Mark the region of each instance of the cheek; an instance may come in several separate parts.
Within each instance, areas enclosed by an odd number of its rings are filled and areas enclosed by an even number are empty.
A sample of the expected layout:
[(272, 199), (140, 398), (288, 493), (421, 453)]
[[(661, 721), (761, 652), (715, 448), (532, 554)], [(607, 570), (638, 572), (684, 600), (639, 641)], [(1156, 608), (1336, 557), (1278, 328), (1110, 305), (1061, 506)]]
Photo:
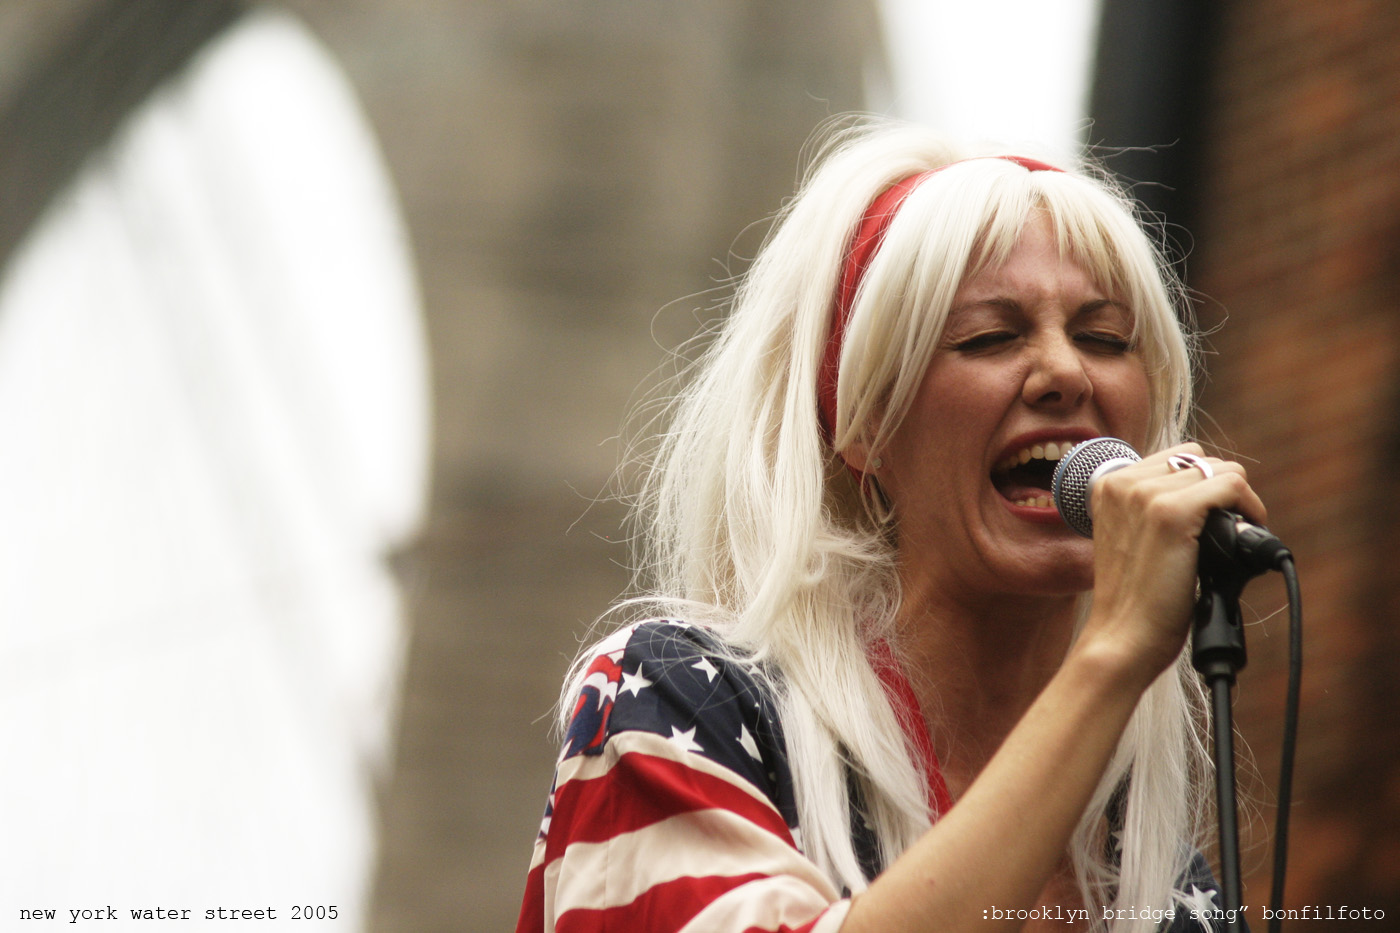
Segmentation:
[(944, 367), (928, 375), (921, 387), (920, 393), (907, 417), (902, 432), (907, 446), (918, 449), (907, 451), (927, 465), (955, 458), (962, 447), (975, 444), (979, 429), (984, 433), (989, 430), (988, 425), (995, 422), (991, 400), (998, 394), (985, 380), (979, 382), (949, 367)]
[(887, 492), (897, 501), (906, 493), (946, 496), (951, 477), (962, 473), (954, 466), (963, 462), (968, 455), (966, 448), (977, 434), (977, 427), (985, 418), (979, 408), (985, 405), (986, 392), (970, 392), (967, 379), (950, 378), (943, 370), (932, 370), (926, 377), (910, 409), (891, 437), (885, 449)]
[(1140, 451), (1144, 451), (1149, 439), (1148, 434), (1152, 416), (1151, 385), (1144, 368), (1139, 364), (1124, 372), (1116, 373), (1106, 387), (1105, 406), (1109, 421), (1117, 434)]

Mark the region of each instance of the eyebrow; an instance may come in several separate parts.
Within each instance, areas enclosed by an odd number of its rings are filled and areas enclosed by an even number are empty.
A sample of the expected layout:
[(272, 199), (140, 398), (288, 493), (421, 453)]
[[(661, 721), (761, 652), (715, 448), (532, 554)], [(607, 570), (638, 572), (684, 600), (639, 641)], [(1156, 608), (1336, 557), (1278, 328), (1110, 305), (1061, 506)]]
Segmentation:
[[(968, 300), (949, 309), (949, 317), (976, 307), (984, 306), (1011, 313), (1024, 313), (1024, 303), (1010, 297), (992, 297)], [(1130, 309), (1120, 302), (1110, 298), (1102, 298), (1085, 301), (1076, 309), (1073, 316), (1077, 318), (1110, 308), (1131, 316)]]
[(1093, 313), (1107, 308), (1119, 311), (1125, 315), (1131, 316), (1131, 309), (1117, 300), (1106, 298), (1084, 302), (1076, 312), (1076, 317)]

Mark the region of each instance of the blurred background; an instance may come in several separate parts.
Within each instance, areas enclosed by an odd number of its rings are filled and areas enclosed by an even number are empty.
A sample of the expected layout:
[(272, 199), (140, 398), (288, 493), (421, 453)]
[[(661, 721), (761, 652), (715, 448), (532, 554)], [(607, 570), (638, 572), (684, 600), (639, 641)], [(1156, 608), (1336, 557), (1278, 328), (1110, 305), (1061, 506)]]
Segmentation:
[[(627, 584), (620, 506), (608, 498), (625, 414), (677, 346), (714, 315), (719, 285), (754, 253), (768, 217), (792, 191), (803, 145), (825, 118), (857, 109), (909, 116), (961, 134), (1069, 152), (1091, 143), (1171, 227), (1209, 344), (1200, 435), (1249, 466), (1277, 531), (1297, 554), (1309, 625), (1287, 903), (1370, 907), (1400, 918), (1400, 757), (1397, 744), (1400, 594), (1386, 556), (1399, 541), (1400, 107), (1400, 15), (1384, 0), (1111, 0), (1061, 4), (830, 0), (598, 0), (301, 0), (249, 5), (229, 0), (0, 0), (0, 750), (0, 918), (9, 926), (21, 910), (112, 907), (239, 908), (309, 908), (309, 927), (379, 933), (512, 929), (555, 755), (549, 717), (563, 672), (591, 622)], [(1237, 725), (1255, 760), (1245, 904), (1266, 904), (1287, 643), (1281, 586), (1263, 579), (1248, 590), (1251, 660), (1237, 687)]]

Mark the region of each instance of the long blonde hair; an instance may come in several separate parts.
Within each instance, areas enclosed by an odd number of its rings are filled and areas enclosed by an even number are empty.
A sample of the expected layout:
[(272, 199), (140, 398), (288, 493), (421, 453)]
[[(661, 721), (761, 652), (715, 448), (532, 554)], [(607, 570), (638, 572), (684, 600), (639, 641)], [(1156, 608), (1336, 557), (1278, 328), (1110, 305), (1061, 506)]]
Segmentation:
[[(904, 415), (940, 336), (953, 295), (964, 276), (1004, 261), (1032, 210), (1046, 213), (1064, 253), (1131, 308), (1150, 376), (1153, 447), (1177, 443), (1184, 434), (1191, 396), (1194, 354), (1178, 316), (1185, 308), (1168, 263), (1146, 235), (1129, 201), (1092, 169), (1031, 173), (1007, 160), (974, 158), (921, 128), (881, 120), (832, 127), (796, 197), (781, 211), (761, 251), (735, 289), (728, 316), (665, 405), (665, 421), (643, 453), (635, 516), (638, 543), (637, 594), (617, 609), (629, 617), (678, 617), (709, 626), (772, 690), (778, 703), (797, 796), (803, 850), (839, 887), (859, 892), (867, 885), (849, 833), (852, 778), (887, 865), (929, 828), (927, 784), (867, 656), (871, 639), (890, 637), (899, 597), (888, 518), (845, 468), (837, 453), (859, 438), (879, 443)], [(1097, 919), (1100, 906), (1167, 907), (1195, 839), (1204, 746), (1196, 723), (1202, 697), (1185, 660), (1147, 690), (1072, 841), (1071, 854), (1084, 899)], [(902, 178), (948, 165), (914, 189), (894, 219), (853, 303), (840, 366), (834, 433), (829, 440), (818, 423), (817, 386), (838, 276), (855, 227), (875, 196)], [(1118, 787), (1126, 787), (1121, 861), (1108, 851), (1103, 818)], [(1114, 931), (1154, 929), (1151, 921), (1112, 923)]]

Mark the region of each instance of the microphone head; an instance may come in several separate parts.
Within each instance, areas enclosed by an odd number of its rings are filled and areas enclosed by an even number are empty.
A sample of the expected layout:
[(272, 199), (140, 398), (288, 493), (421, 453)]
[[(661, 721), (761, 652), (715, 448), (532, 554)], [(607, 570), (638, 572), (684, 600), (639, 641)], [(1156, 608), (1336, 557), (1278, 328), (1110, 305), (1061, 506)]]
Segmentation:
[(1105, 473), (1141, 460), (1140, 456), (1129, 444), (1117, 438), (1101, 437), (1080, 442), (1062, 456), (1055, 470), (1052, 481), (1052, 493), (1055, 504), (1066, 524), (1084, 537), (1092, 537), (1093, 524), (1089, 504), (1090, 494), (1094, 480)]

